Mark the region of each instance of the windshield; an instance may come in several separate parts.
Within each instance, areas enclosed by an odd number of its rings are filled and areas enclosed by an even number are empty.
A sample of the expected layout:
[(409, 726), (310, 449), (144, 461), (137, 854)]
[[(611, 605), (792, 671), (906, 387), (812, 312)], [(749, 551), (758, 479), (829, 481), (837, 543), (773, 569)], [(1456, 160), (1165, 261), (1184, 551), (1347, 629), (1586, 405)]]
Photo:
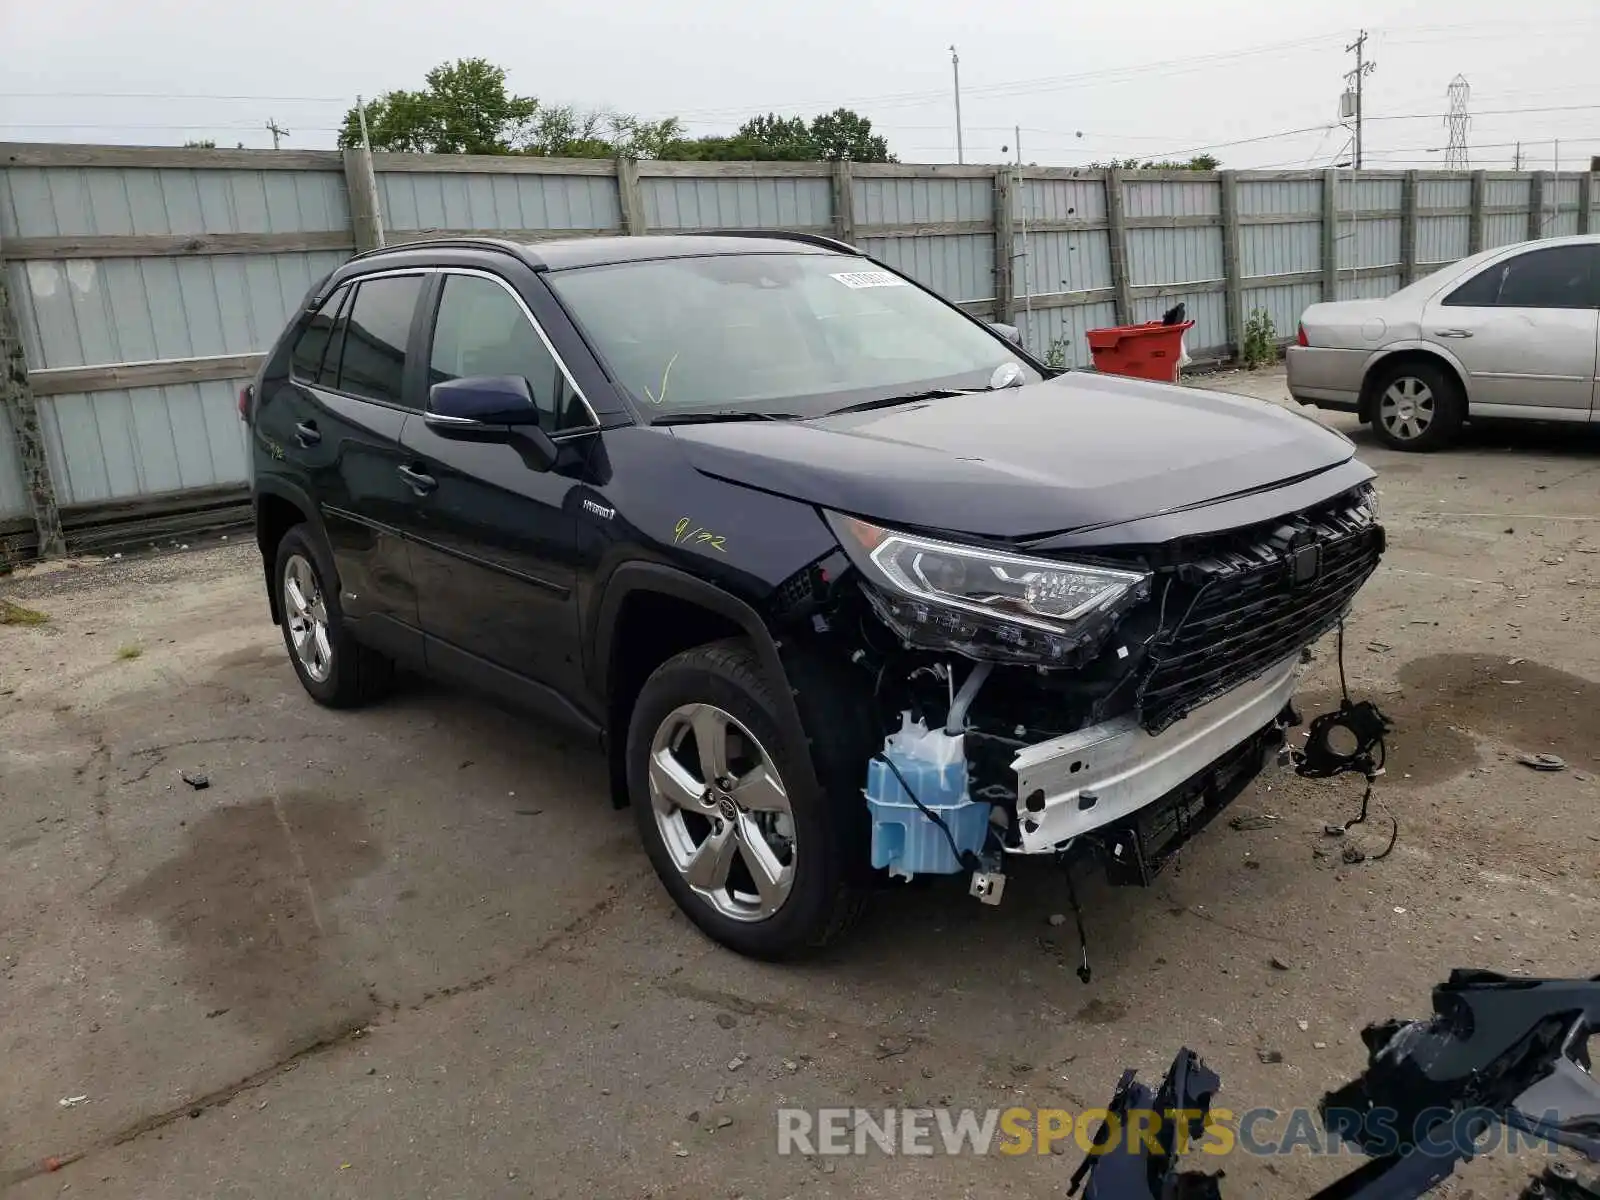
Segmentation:
[(815, 417), (852, 404), (943, 388), (976, 389), (1041, 378), (1003, 339), (945, 306), (933, 296), (863, 259), (835, 254), (720, 254), (551, 271), (548, 280), (614, 378), (632, 394), (649, 420), (712, 412)]

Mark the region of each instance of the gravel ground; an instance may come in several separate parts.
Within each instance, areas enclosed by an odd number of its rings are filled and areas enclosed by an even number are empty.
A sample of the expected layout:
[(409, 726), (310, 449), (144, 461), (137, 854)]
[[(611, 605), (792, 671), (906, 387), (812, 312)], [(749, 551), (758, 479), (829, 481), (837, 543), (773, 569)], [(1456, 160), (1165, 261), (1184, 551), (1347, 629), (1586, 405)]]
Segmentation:
[[(1259, 829), (1212, 828), (1151, 891), (1086, 890), (1095, 979), (1083, 986), (1060, 879), (1046, 869), (1016, 874), (994, 910), (940, 885), (888, 893), (855, 938), (825, 959), (796, 967), (760, 966), (711, 946), (677, 915), (650, 873), (627, 814), (610, 809), (598, 758), (474, 697), (416, 681), (383, 706), (350, 714), (318, 710), (300, 691), (266, 612), (259, 563), (248, 537), (176, 551), (37, 567), (0, 583), (0, 598), (44, 615), (43, 624), (0, 624), (0, 1185), (20, 1196), (285, 1196), (911, 1197), (1059, 1194), (1079, 1156), (786, 1158), (777, 1154), (777, 1106), (1101, 1105), (1124, 1065), (1156, 1077), (1181, 1044), (1196, 1047), (1221, 1074), (1229, 1108), (1306, 1105), (1362, 1068), (1361, 1024), (1426, 1011), (1429, 987), (1457, 965), (1544, 974), (1595, 974), (1600, 850), (1600, 640), (1600, 441), (1559, 432), (1484, 430), (1437, 456), (1394, 455), (1338, 417), (1379, 472), (1392, 550), (1353, 614), (1347, 641), (1351, 689), (1378, 698), (1397, 723), (1377, 806), (1401, 822), (1393, 856), (1347, 865), (1322, 827), (1355, 814), (1358, 784), (1265, 777), (1235, 808), (1269, 817)], [(1306, 1154), (1226, 1159), (1229, 1197), (1303, 1195), (1352, 1165)], [(1449, 1193), (1508, 1194), (1536, 1158), (1480, 1158)], [(1196, 381), (1281, 402), (1282, 376), (1265, 372)], [(1306, 688), (1307, 712), (1337, 696), (1330, 646), (1322, 646)], [(1560, 754), (1568, 770), (1537, 774), (1516, 761), (1525, 751)], [(1377, 822), (1351, 840), (1373, 852), (1387, 839)]]

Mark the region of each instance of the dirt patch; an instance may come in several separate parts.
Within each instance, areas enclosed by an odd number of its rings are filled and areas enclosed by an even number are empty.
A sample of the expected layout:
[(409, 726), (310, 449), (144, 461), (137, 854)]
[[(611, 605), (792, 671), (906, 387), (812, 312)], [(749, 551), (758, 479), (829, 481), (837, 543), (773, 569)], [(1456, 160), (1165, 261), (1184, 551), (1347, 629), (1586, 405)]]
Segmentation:
[(167, 939), (185, 951), (188, 985), (204, 995), (207, 1013), (241, 1021), (285, 1048), (337, 1026), (361, 1020), (375, 1008), (360, 977), (339, 960), (330, 901), (382, 861), (358, 807), (321, 796), (299, 793), (218, 808), (188, 828), (185, 850), (115, 897), (108, 908), (113, 917), (153, 919)]
[(1405, 692), (1402, 708), (1419, 716), (1430, 732), (1452, 725), (1465, 728), (1524, 752), (1553, 752), (1576, 764), (1594, 759), (1596, 748), (1593, 735), (1595, 713), (1600, 707), (1600, 683), (1534, 662), (1516, 661), (1497, 655), (1443, 654), (1411, 660), (1398, 673)]
[(288, 668), (288, 660), (281, 642), (273, 641), (264, 646), (251, 646), (217, 655), (210, 660), (211, 667), (217, 671), (238, 670), (269, 670), (280, 667)]
[(1096, 997), (1084, 1005), (1076, 1015), (1075, 1020), (1081, 1023), (1096, 1025), (1108, 1025), (1116, 1023), (1126, 1017), (1126, 1007), (1117, 1001)]
[[(1420, 786), (1453, 778), (1480, 764), (1479, 739), (1498, 742), (1517, 752), (1557, 754), (1574, 767), (1600, 764), (1593, 732), (1594, 713), (1600, 709), (1600, 684), (1547, 666), (1496, 655), (1444, 654), (1412, 659), (1398, 671), (1402, 692), (1380, 699), (1395, 728), (1388, 737), (1387, 785)], [(1337, 706), (1337, 695), (1310, 693), (1299, 704), (1307, 717)]]

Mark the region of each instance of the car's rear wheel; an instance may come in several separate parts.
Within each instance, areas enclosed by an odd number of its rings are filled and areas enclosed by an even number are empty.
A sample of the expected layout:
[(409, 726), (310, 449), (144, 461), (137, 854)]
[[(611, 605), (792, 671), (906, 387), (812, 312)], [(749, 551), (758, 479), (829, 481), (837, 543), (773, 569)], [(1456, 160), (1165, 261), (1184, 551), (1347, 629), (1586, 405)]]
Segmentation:
[(279, 600), (283, 635), (291, 663), (305, 690), (319, 703), (332, 707), (351, 707), (377, 698), (391, 687), (394, 675), (393, 660), (357, 642), (345, 628), (331, 558), (316, 533), (307, 525), (299, 524), (287, 531), (279, 543), (275, 560), (274, 583)]
[(642, 839), (657, 874), (680, 908), (710, 937), (743, 954), (764, 959), (782, 958), (823, 946), (850, 926), (862, 907), (864, 892), (852, 878), (850, 817), (817, 783), (803, 756), (808, 753), (803, 731), (792, 729), (755, 653), (742, 642), (719, 642), (682, 652), (657, 669), (643, 687), (631, 715), (626, 753), (630, 797)]
[(1465, 405), (1459, 384), (1445, 369), (1425, 360), (1399, 363), (1384, 371), (1375, 384), (1371, 418), (1374, 430), (1385, 445), (1398, 450), (1429, 451), (1440, 448), (1454, 439), (1463, 421)]

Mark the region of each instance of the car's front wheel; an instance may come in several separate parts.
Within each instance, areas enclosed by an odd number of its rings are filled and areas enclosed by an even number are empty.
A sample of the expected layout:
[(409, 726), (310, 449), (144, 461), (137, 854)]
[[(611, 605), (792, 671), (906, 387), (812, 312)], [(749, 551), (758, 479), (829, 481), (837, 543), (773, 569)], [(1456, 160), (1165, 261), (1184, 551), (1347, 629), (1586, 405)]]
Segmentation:
[(753, 651), (741, 642), (719, 642), (680, 653), (655, 671), (642, 689), (631, 716), (626, 754), (630, 797), (645, 848), (660, 879), (681, 909), (710, 937), (741, 953), (763, 959), (783, 958), (822, 946), (847, 929), (861, 909), (865, 893), (852, 879), (850, 816), (820, 788), (804, 760), (806, 742), (802, 731), (788, 728), (776, 692)]
[(1456, 437), (1465, 415), (1464, 399), (1457, 381), (1444, 369), (1430, 362), (1413, 361), (1398, 364), (1384, 371), (1375, 384), (1372, 415), (1374, 431), (1386, 445), (1397, 450), (1429, 451), (1441, 448)]

